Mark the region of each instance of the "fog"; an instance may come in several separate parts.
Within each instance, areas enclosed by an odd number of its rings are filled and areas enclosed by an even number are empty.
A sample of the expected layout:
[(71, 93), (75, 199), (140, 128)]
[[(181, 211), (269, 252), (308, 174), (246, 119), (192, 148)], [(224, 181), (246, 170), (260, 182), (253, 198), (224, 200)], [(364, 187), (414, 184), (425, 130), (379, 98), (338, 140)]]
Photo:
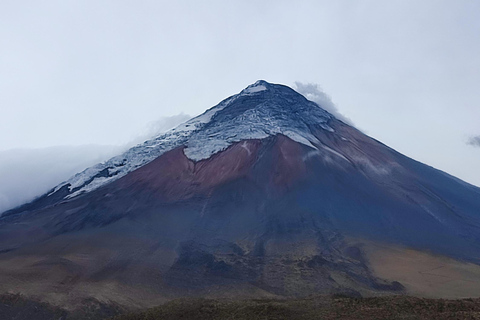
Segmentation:
[(60, 183), (76, 173), (81, 171), (87, 167), (103, 161), (122, 151), (122, 148), (113, 146), (91, 145), (86, 145), (82, 146), (61, 146), (37, 149), (15, 149), (0, 152), (0, 213), (4, 211), (17, 206), (31, 200), (37, 196), (45, 193)]
[(324, 109), (330, 113), (338, 119), (350, 125), (354, 126), (354, 123), (348, 118), (341, 114), (337, 107), (332, 100), (330, 96), (323, 92), (319, 85), (314, 83), (303, 83), (296, 80), (294, 88), (295, 90), (303, 95), (308, 99), (316, 103)]
[(45, 148), (29, 149), (13, 149), (0, 152), (0, 214), (7, 210), (18, 206), (46, 193), (54, 187), (77, 173), (82, 171), (88, 167), (108, 159), (123, 152), (133, 146), (168, 130), (189, 119), (188, 115), (182, 113), (169, 117), (163, 117), (155, 121), (152, 121), (126, 144), (117, 146), (105, 145), (58, 146)]

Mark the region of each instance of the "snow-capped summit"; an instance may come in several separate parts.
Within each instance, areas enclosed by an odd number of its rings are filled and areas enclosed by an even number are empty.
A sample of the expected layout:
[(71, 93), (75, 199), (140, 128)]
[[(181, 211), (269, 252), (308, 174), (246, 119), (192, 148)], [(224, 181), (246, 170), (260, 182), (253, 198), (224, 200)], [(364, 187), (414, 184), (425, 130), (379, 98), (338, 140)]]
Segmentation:
[(317, 141), (311, 131), (320, 128), (330, 131), (334, 130), (327, 125), (332, 116), (314, 102), (309, 101), (300, 94), (288, 87), (281, 85), (271, 84), (265, 81), (258, 81), (254, 84), (249, 86), (236, 95), (223, 101), (217, 106), (206, 112), (213, 112), (210, 121), (200, 128), (189, 137), (185, 151), (186, 156), (192, 160), (199, 161), (208, 158), (213, 154), (225, 149), (234, 142), (250, 139), (262, 139), (272, 135), (281, 134), (289, 137), (293, 140), (314, 148), (313, 143)]
[(259, 80), (246, 88), (239, 93), (224, 100), (202, 114), (172, 129), (130, 149), (124, 153), (109, 160), (89, 168), (71, 178), (53, 189), (47, 196), (58, 195), (61, 189), (62, 198), (69, 199), (81, 194), (89, 192), (115, 180), (144, 165), (166, 152), (180, 146), (185, 146), (184, 152), (187, 157), (194, 161), (201, 161), (227, 148), (232, 144), (239, 141), (251, 139), (261, 139), (278, 134), (282, 134), (315, 150), (317, 140), (311, 131), (320, 129), (334, 131), (327, 123), (334, 117), (316, 104), (287, 86), (269, 83), (263, 80)]
[(267, 88), (269, 85), (270, 84), (263, 80), (259, 80), (253, 84), (248, 86), (248, 87), (243, 90), (242, 90), (241, 94), (250, 94), (258, 92), (267, 90)]

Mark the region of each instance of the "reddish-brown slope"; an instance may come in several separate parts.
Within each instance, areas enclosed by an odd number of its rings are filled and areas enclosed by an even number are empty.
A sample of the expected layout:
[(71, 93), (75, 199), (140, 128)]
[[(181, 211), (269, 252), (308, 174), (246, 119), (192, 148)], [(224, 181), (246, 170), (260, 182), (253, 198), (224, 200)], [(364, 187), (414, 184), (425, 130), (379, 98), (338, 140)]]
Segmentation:
[(303, 160), (304, 153), (302, 145), (283, 135), (278, 135), (273, 150), (273, 165), (271, 173), (271, 181), (274, 186), (282, 188), (283, 187), (287, 187), (299, 178), (305, 174), (306, 170), (305, 162)]
[(207, 194), (213, 187), (246, 175), (256, 159), (261, 142), (257, 140), (250, 140), (234, 144), (223, 152), (217, 154), (208, 159), (198, 162), (194, 162), (186, 157), (183, 151), (183, 147), (174, 149), (128, 175), (119, 181), (118, 187), (123, 188), (134, 188), (140, 190), (148, 190), (152, 192), (161, 199), (168, 202), (188, 199), (194, 195), (203, 194)]

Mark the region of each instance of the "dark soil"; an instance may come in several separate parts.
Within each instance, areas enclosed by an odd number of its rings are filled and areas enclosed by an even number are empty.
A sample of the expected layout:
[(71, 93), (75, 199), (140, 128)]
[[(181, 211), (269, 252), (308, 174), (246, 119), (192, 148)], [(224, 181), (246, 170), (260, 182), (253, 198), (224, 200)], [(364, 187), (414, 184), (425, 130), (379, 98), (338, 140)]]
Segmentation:
[(445, 300), (441, 299), (428, 299), (405, 296), (397, 296), (366, 298), (357, 298), (342, 296), (319, 296), (303, 299), (267, 300), (224, 300), (202, 299), (184, 299), (174, 300), (163, 305), (143, 311), (128, 313), (115, 304), (110, 305), (102, 304), (95, 300), (85, 300), (84, 307), (70, 312), (64, 309), (26, 298), (20, 295), (0, 295), (0, 319), (29, 320), (60, 320), (93, 319), (128, 320), (154, 320), (158, 319), (173, 320), (179, 319), (212, 320), (226, 319), (231, 320), (273, 320), (290, 319), (294, 320), (313, 319), (347, 319), (351, 320), (390, 319), (433, 319), (437, 320), (456, 319), (480, 319), (480, 299)]
[(480, 319), (480, 299), (448, 300), (424, 299), (405, 296), (398, 296), (367, 298), (354, 298), (338, 296), (330, 297), (323, 296), (306, 299), (290, 300), (248, 300), (238, 301), (216, 300), (175, 300), (159, 307), (153, 308), (141, 313), (136, 313), (117, 316), (112, 319), (117, 320), (191, 319), (200, 320), (204, 319), (215, 320), (225, 319), (234, 320), (244, 320), (269, 319), (273, 320), (288, 319), (296, 320), (305, 319), (357, 319), (361, 320), (374, 319), (463, 319)]
[(54, 319), (66, 319), (67, 313), (65, 310), (50, 305), (46, 303), (42, 303), (34, 300), (27, 299), (19, 295), (0, 295), (0, 319), (13, 319), (17, 320), (24, 319), (47, 320)]
[(126, 310), (113, 303), (109, 304), (102, 303), (95, 299), (87, 299), (83, 301), (80, 307), (72, 311), (68, 311), (62, 308), (38, 301), (33, 299), (29, 299), (19, 294), (5, 294), (0, 296), (0, 320), (72, 320), (89, 319), (94, 320), (107, 319), (124, 312)]

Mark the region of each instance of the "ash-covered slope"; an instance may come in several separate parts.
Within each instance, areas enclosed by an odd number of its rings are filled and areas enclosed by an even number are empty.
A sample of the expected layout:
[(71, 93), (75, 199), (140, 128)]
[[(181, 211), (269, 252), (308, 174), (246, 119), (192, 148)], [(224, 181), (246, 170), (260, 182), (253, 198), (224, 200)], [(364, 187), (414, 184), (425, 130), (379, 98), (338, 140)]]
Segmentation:
[(259, 81), (198, 117), (107, 162), (86, 170), (32, 203), (6, 213), (0, 220), (0, 282), (3, 290), (16, 286), (21, 293), (34, 295), (49, 290), (71, 304), (77, 297), (115, 300), (122, 304), (143, 303), (185, 295), (244, 296), (301, 295), (316, 293), (352, 292), (364, 294), (408, 290), (408, 285), (381, 279), (361, 243), (378, 243), (409, 248), (478, 264), (480, 260), (480, 189), (406, 157), (338, 120), (319, 106), (287, 87)]

